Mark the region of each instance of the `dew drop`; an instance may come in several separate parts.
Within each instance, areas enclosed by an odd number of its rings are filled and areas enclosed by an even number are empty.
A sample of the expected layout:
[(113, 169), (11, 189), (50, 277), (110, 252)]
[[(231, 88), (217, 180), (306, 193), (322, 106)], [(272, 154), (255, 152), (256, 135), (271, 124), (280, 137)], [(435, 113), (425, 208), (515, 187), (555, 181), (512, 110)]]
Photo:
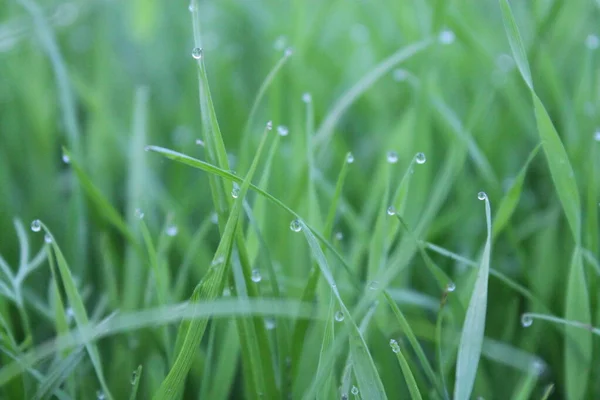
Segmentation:
[(456, 286), (454, 282), (449, 282), (446, 286), (446, 291), (449, 292), (454, 292), (456, 290)]
[(31, 226), (31, 230), (34, 232), (39, 232), (41, 229), (41, 223), (39, 219), (36, 219), (32, 221)]
[(218, 224), (218, 214), (215, 212), (213, 212), (210, 217), (211, 222), (214, 224)]
[(594, 140), (598, 142), (600, 142), (600, 129), (598, 130), (596, 130), (594, 134)]
[(287, 127), (283, 125), (279, 125), (277, 128), (277, 132), (280, 136), (284, 137), (288, 135), (289, 131)]
[(251, 280), (256, 283), (260, 282), (262, 279), (262, 277), (259, 270), (257, 269), (253, 269), (251, 273)]
[(188, 8), (189, 11), (192, 12), (195, 10), (195, 6), (193, 1), (190, 1)]
[(521, 317), (521, 325), (524, 327), (529, 327), (531, 326), (533, 322), (533, 318), (530, 316), (526, 314), (523, 314)]
[(352, 164), (354, 161), (354, 156), (350, 151), (346, 156), (346, 161), (348, 164)]
[(334, 317), (337, 322), (341, 322), (343, 321), (345, 317), (342, 311), (337, 311), (334, 316)]
[(398, 343), (396, 340), (392, 339), (391, 338), (389, 343), (391, 347), (393, 352), (395, 353), (399, 353), (400, 352), (400, 348)]
[(388, 163), (393, 164), (394, 164), (398, 162), (398, 154), (394, 151), (389, 151), (387, 154), (387, 159)]
[(293, 49), (289, 47), (284, 50), (284, 56), (286, 57), (290, 57), (293, 53)]
[(53, 239), (51, 235), (47, 233), (46, 233), (44, 237), (44, 241), (49, 244), (53, 242)]
[(68, 154), (64, 153), (62, 156), (62, 159), (63, 163), (68, 164), (70, 164), (70, 158)]
[(438, 37), (439, 42), (446, 45), (451, 44), (455, 41), (455, 35), (453, 31), (446, 29), (442, 31), (441, 31)]
[(98, 391), (97, 390), (96, 395), (97, 400), (105, 400), (105, 395), (102, 391)]
[(266, 124), (266, 129), (270, 131), (271, 130), (272, 130), (273, 125), (272, 121), (269, 120)]
[(197, 47), (192, 50), (192, 57), (197, 60), (201, 59), (203, 54), (203, 50), (201, 48)]
[(426, 161), (426, 157), (424, 153), (422, 152), (420, 152), (416, 154), (415, 159), (416, 163), (419, 164), (424, 164)]
[(534, 374), (538, 376), (542, 376), (546, 369), (546, 366), (544, 362), (538, 359), (535, 359), (531, 364), (531, 369)]
[(275, 41), (273, 46), (275, 50), (281, 51), (284, 50), (286, 43), (287, 39), (285, 35), (280, 35), (282, 36), (278, 36)]
[(134, 213), (136, 218), (141, 219), (145, 218), (144, 217), (144, 213), (141, 209), (137, 208), (136, 208)]
[(300, 232), (302, 229), (302, 227), (300, 222), (297, 218), (290, 223), (290, 229), (294, 232)]
[(392, 216), (396, 215), (396, 210), (394, 206), (389, 206), (387, 210), (387, 214), (390, 216)]
[(130, 381), (133, 386), (136, 382), (137, 380), (137, 370), (134, 370), (132, 374), (131, 381)]
[(148, 152), (151, 148), (152, 147), (148, 145), (144, 147), (144, 151)]
[(355, 396), (359, 394), (359, 389), (355, 386), (353, 385), (351, 389), (351, 393)]
[(599, 47), (600, 43), (600, 40), (597, 35), (593, 34), (591, 34), (586, 37), (585, 44), (585, 46), (590, 50), (595, 50)]
[(343, 233), (338, 231), (337, 233), (336, 231), (334, 238), (339, 241), (343, 240)]
[(233, 186), (231, 193), (232, 197), (235, 199), (237, 199), (239, 196), (240, 189), (238, 184), (236, 183), (234, 183)]
[(302, 101), (307, 104), (311, 103), (312, 101), (312, 97), (310, 93), (307, 92), (302, 95)]
[(201, 139), (196, 139), (196, 142), (195, 140), (196, 145), (198, 145), (202, 147), (205, 147), (205, 144), (203, 140)]
[(225, 261), (224, 256), (219, 256), (213, 260), (211, 264), (212, 266), (216, 266), (221, 264)]
[(65, 312), (67, 319), (71, 320), (74, 316), (74, 310), (70, 307), (68, 307), (65, 311)]
[(231, 288), (225, 287), (223, 291), (223, 296), (226, 297), (227, 297), (231, 295), (231, 290), (229, 289)]
[(275, 328), (276, 324), (275, 320), (272, 318), (265, 318), (264, 324), (265, 322), (265, 328), (268, 330), (272, 330)]
[(171, 225), (167, 227), (165, 233), (166, 231), (167, 236), (173, 237), (177, 235), (178, 231), (178, 227), (175, 225)]
[(477, 198), (482, 201), (487, 199), (487, 194), (484, 192), (482, 191), (478, 193)]
[(378, 287), (378, 282), (376, 281), (371, 281), (368, 286), (369, 289), (372, 290), (376, 290)]

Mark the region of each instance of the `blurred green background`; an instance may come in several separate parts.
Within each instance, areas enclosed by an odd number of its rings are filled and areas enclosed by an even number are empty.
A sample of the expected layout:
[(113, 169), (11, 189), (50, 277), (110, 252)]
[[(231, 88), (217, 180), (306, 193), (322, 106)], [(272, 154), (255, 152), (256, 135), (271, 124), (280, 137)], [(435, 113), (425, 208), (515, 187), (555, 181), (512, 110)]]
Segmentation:
[[(485, 213), (476, 193), (486, 191), (493, 214), (539, 140), (530, 96), (512, 58), (497, 1), (289, 0), (222, 0), (198, 2), (203, 54), (216, 113), (232, 170), (245, 177), (267, 119), (290, 129), (276, 147), (266, 190), (322, 230), (345, 153), (353, 154), (336, 219), (332, 240), (362, 288), (384, 264), (373, 267), (374, 238), (378, 221), (408, 167), (414, 169), (402, 215), (420, 238), (477, 262), (486, 236)], [(143, 151), (151, 143), (205, 160), (205, 149), (195, 142), (202, 137), (196, 64), (191, 56), (194, 40), (188, 4), (182, 1), (64, 1), (0, 0), (0, 253), (15, 272), (22, 252), (13, 221), (22, 220), (33, 255), (45, 242), (28, 227), (38, 217), (50, 229), (64, 253), (94, 322), (116, 311), (139, 310), (157, 305), (148, 261), (113, 224), (106, 209), (93, 200), (62, 155), (65, 147), (98, 191), (122, 216), (138, 241), (143, 244), (136, 211), (141, 212), (169, 275), (169, 303), (186, 301), (210, 264), (219, 240), (207, 174)], [(484, 351), (473, 395), (491, 399), (509, 399), (522, 385), (532, 359), (544, 369), (530, 390), (531, 398), (540, 398), (547, 384), (557, 385), (552, 398), (565, 398), (564, 330), (537, 320), (529, 330), (521, 327), (520, 314), (531, 310), (564, 316), (566, 288), (573, 243), (542, 151), (531, 162), (514, 216), (495, 237), (490, 266), (533, 293), (544, 308), (490, 276), (485, 336), (495, 342)], [(599, 324), (598, 276), (592, 266), (598, 258), (598, 140), (599, 106), (598, 31), (599, 3), (591, 1), (537, 0), (511, 3), (526, 48), (535, 86), (568, 152), (580, 193), (587, 280), (593, 325)], [(171, 365), (156, 327), (105, 338), (98, 343), (108, 382), (116, 399), (129, 397), (131, 372), (141, 363), (144, 369), (139, 398), (151, 398)], [(404, 265), (388, 286), (432, 360), (436, 358), (435, 327), (441, 293), (419, 254), (403, 252), (400, 241), (410, 237), (401, 232), (386, 244), (387, 261)], [(29, 320), (33, 336), (20, 350), (33, 348), (58, 334), (55, 321), (57, 303), (46, 261), (23, 282), (23, 303), (0, 299), (0, 315), (17, 342), (26, 338), (25, 320)], [(259, 225), (285, 299), (299, 299), (313, 262), (303, 238), (289, 230), (290, 215), (268, 203)], [(254, 398), (245, 385), (240, 356), (233, 345), (228, 373), (203, 380), (203, 373), (220, 364), (202, 351), (187, 382), (185, 398)], [(389, 398), (408, 398), (408, 391), (387, 341), (400, 330), (389, 312), (378, 312), (367, 332), (369, 347)], [(283, 394), (300, 398), (314, 377), (323, 333), (321, 322), (311, 322), (299, 371)], [(60, 384), (72, 398), (93, 398), (100, 387), (86, 357)], [(455, 297), (467, 306), (474, 276), (466, 264), (430, 251), (431, 257), (456, 283)], [(329, 134), (320, 127), (353, 86), (378, 69), (383, 74), (358, 93)], [(248, 116), (260, 85), (288, 47), (294, 52), (271, 83), (244, 138)], [(217, 354), (238, 340), (228, 318), (211, 330)], [(40, 383), (16, 379), (2, 387), (7, 398), (31, 397)], [(334, 275), (344, 285), (347, 305), (357, 305), (363, 295), (335, 262)], [(433, 38), (398, 65), (380, 63), (395, 52)], [(600, 398), (599, 369), (593, 365), (584, 398)], [(301, 96), (311, 94), (316, 136), (307, 135), (307, 107)], [(330, 299), (320, 290), (314, 299), (319, 313), (326, 315)], [(449, 390), (454, 379), (452, 359), (442, 363)], [(337, 387), (342, 379), (344, 355), (338, 357), (335, 370)], [(426, 164), (408, 166), (418, 151), (426, 154)], [(45, 360), (38, 371), (48, 376), (55, 364)], [(265, 277), (258, 292), (267, 298), (272, 294)], [(427, 399), (431, 389), (420, 376), (416, 381)], [(398, 164), (386, 163), (388, 150), (399, 154)], [(451, 320), (449, 330), (461, 331), (462, 321)], [(307, 153), (313, 155), (314, 169), (307, 170)], [(409, 364), (419, 371), (417, 359), (408, 353)], [(12, 360), (3, 352), (0, 366)], [(212, 348), (206, 336), (202, 348)], [(594, 338), (594, 357), (600, 351)]]

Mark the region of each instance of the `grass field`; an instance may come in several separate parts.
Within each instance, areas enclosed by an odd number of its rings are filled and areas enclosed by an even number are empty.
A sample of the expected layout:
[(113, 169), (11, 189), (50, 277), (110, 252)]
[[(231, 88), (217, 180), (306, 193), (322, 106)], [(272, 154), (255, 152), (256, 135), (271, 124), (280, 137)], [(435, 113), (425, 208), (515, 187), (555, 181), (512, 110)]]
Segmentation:
[(5, 399), (520, 399), (600, 399), (600, 264), (599, 260), (600, 136), (599, 2), (468, 0), (285, 0), (156, 1), (74, 0), (0, 0), (0, 398)]

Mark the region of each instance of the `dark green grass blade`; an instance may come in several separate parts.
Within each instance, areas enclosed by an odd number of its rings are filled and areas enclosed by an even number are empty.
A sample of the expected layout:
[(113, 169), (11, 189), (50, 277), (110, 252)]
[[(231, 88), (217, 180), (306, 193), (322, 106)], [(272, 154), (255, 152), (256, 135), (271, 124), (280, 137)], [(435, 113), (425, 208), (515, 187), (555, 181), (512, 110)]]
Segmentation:
[(59, 388), (83, 359), (84, 354), (82, 347), (74, 351), (64, 359), (58, 362), (56, 366), (53, 367), (51, 371), (39, 385), (38, 389), (33, 397), (34, 400), (38, 400), (47, 398), (52, 395), (55, 389)]

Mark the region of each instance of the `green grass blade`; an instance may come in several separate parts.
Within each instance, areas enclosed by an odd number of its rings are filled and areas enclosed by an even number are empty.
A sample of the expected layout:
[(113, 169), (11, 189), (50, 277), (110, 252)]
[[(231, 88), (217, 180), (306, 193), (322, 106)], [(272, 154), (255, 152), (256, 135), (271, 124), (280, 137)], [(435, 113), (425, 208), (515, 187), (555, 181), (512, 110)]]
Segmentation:
[(428, 379), (433, 386), (435, 386), (441, 396), (443, 397), (444, 391), (435, 373), (415, 335), (408, 322), (399, 308), (386, 290), (382, 293), (392, 310), (400, 326), (402, 333), (406, 336), (422, 367)]
[[(235, 202), (213, 260), (212, 266), (194, 291), (191, 300), (193, 302), (212, 300), (221, 294), (224, 286), (236, 231), (242, 209), (242, 204), (259, 161), (267, 136), (267, 131), (263, 136), (254, 160), (246, 177), (242, 183), (238, 197)], [(169, 373), (154, 396), (155, 400), (171, 398), (176, 393), (180, 393), (185, 379), (191, 367), (194, 357), (195, 351), (201, 342), (208, 320), (203, 319), (191, 323), (187, 326), (184, 342)]]
[(494, 238), (505, 228), (518, 204), (522, 191), (526, 173), (530, 164), (539, 151), (541, 144), (538, 144), (531, 152), (525, 164), (521, 169), (498, 207), (494, 220), (493, 227), (493, 234)]
[(541, 400), (548, 400), (553, 392), (554, 390), (554, 384), (551, 384), (547, 386), (541, 398)]
[(64, 382), (83, 359), (84, 353), (81, 347), (73, 352), (54, 366), (51, 371), (39, 385), (38, 389), (33, 397), (34, 400), (46, 398), (51, 395), (54, 390), (60, 387), (60, 385)]
[(313, 145), (320, 146), (332, 136), (334, 127), (345, 112), (354, 102), (376, 82), (398, 64), (403, 62), (411, 58), (415, 55), (428, 48), (434, 41), (429, 38), (400, 49), (382, 61), (374, 67), (347, 91), (343, 94), (340, 97), (327, 114), (327, 116), (318, 129), (315, 135)]
[[(567, 397), (574, 400), (586, 398), (586, 391), (589, 380), (589, 375), (593, 357), (592, 336), (590, 332), (567, 326), (565, 332), (565, 356), (566, 390)], [(567, 286), (567, 295), (565, 307), (565, 319), (574, 320), (584, 324), (591, 324), (591, 313), (585, 272), (580, 248), (576, 247), (573, 253)]]
[(395, 354), (402, 371), (404, 377), (408, 387), (410, 393), (413, 400), (421, 400), (422, 398), (413, 374), (402, 352), (398, 343), (394, 339), (390, 340), (390, 345), (392, 349)]
[(454, 391), (454, 399), (459, 400), (468, 400), (471, 395), (475, 380), (483, 343), (487, 306), (489, 268), (491, 252), (492, 233), (490, 204), (489, 199), (485, 196), (485, 206), (487, 229), (487, 236), (474, 288), (469, 302), (460, 340), (458, 356), (456, 367), (456, 379)]
[(544, 149), (554, 184), (576, 243), (580, 244), (581, 229), (580, 202), (579, 194), (575, 180), (573, 170), (562, 142), (543, 104), (534, 90), (533, 84), (524, 46), (521, 39), (520, 34), (510, 7), (508, 0), (500, 0), (504, 23), (512, 52), (523, 79), (531, 91), (538, 130)]
[(350, 333), (350, 349), (354, 367), (355, 374), (358, 382), (359, 388), (364, 397), (370, 399), (386, 399), (385, 390), (364, 339), (343, 301), (337, 287), (327, 261), (318, 241), (309, 228), (305, 223), (299, 220), (299, 223), (313, 255), (317, 262), (323, 276), (331, 288), (340, 305), (342, 313), (345, 315), (344, 321), (347, 328)]
[(139, 388), (141, 378), (142, 374), (142, 365), (139, 365), (137, 369), (133, 372), (132, 376), (131, 385), (132, 383), (132, 388), (129, 400), (136, 400), (138, 396), (137, 396)]
[(324, 367), (325, 363), (324, 358), (331, 347), (334, 339), (334, 330), (335, 298), (332, 292), (329, 309), (325, 323), (325, 327), (319, 355), (319, 362), (317, 366), (317, 375), (327, 375), (325, 382), (317, 394), (316, 398), (326, 400), (332, 398), (332, 394), (335, 393), (335, 389), (332, 370)]
[[(46, 226), (42, 224), (43, 229), (52, 240), (51, 245), (55, 256), (58, 269), (69, 304), (73, 311), (75, 321), (80, 330), (89, 324), (89, 319), (81, 296), (77, 288), (69, 267), (65, 258), (55, 239)], [(95, 371), (105, 396), (109, 400), (113, 399), (106, 382), (102, 368), (102, 364), (100, 358), (96, 345), (88, 342), (85, 346), (92, 362)]]

